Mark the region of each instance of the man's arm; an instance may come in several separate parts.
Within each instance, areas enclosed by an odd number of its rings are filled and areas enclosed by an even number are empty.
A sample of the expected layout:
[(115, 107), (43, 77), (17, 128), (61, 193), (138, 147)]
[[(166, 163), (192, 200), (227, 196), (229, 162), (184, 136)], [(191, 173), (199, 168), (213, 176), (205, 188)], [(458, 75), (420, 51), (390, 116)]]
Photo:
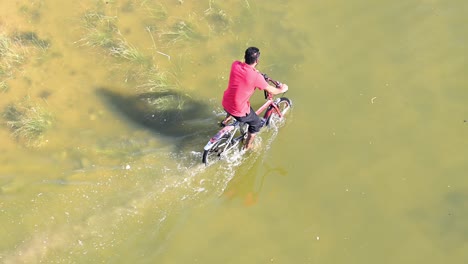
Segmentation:
[(277, 88), (273, 86), (269, 85), (264, 89), (268, 92), (274, 95), (286, 92), (288, 90), (288, 86), (285, 84), (280, 84), (282, 85), (278, 88)]

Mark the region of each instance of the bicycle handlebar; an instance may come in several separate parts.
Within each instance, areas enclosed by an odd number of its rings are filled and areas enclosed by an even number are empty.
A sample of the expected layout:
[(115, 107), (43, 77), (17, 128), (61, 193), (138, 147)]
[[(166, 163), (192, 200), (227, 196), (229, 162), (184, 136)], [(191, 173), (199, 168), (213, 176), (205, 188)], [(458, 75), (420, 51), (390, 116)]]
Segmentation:
[[(282, 84), (278, 81), (271, 79), (267, 74), (263, 73), (262, 74), (262, 75), (268, 83), (269, 82), (270, 82), (275, 85), (276, 88), (280, 88)], [(266, 100), (269, 96), (271, 96), (265, 89), (264, 94)]]
[(278, 88), (283, 84), (278, 81), (271, 79), (267, 74), (263, 73), (262, 74), (262, 75), (267, 82), (270, 82), (274, 84), (276, 88)]

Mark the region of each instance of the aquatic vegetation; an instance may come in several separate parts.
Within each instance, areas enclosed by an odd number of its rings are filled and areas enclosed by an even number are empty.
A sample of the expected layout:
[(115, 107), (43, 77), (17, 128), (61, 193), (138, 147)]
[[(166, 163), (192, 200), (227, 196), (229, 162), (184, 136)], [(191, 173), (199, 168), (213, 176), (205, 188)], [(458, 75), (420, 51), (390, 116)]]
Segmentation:
[(145, 100), (148, 104), (149, 105), (154, 107), (153, 109), (157, 111), (158, 112), (166, 111), (174, 109), (180, 110), (184, 108), (183, 107), (185, 103), (185, 98), (177, 94), (169, 94), (164, 96), (158, 97), (149, 97), (145, 98)]
[(139, 86), (138, 88), (143, 88), (144, 92), (154, 92), (163, 90), (168, 88), (172, 88), (174, 86), (170, 81), (167, 73), (166, 72), (162, 72), (157, 69), (153, 67), (143, 76), (147, 79), (146, 82)]
[[(8, 91), (9, 88), (7, 83), (5, 82), (7, 81), (0, 81), (0, 92), (4, 93), (4, 92)], [(0, 75), (1, 77), (1, 73)]]
[(166, 30), (160, 31), (159, 36), (164, 40), (166, 40), (172, 43), (178, 42), (184, 40), (190, 40), (196, 38), (198, 34), (197, 34), (192, 25), (185, 21), (182, 20), (175, 23), (170, 27)]
[(41, 14), (39, 10), (42, 6), (42, 3), (31, 3), (31, 5), (30, 7), (26, 5), (22, 5), (19, 9), (20, 14), (24, 15), (27, 19), (31, 21), (36, 22), (40, 21), (41, 17)]
[(27, 53), (27, 49), (20, 43), (15, 42), (12, 38), (3, 33), (0, 33), (0, 76), (9, 75), (11, 74), (12, 68), (24, 62), (25, 58), (25, 54)]
[(6, 107), (3, 113), (3, 116), (6, 121), (6, 125), (12, 130), (12, 135), (16, 137), (17, 139), (25, 142), (27, 146), (31, 146), (35, 147), (39, 146), (43, 143), (41, 139), (44, 133), (52, 124), (53, 119), (52, 114), (45, 109), (41, 105), (33, 103), (29, 98), (24, 101), (16, 104), (11, 104)]
[(103, 15), (103, 14), (96, 12), (89, 12), (84, 15), (82, 19), (84, 23), (85, 30), (87, 31), (85, 37), (79, 40), (83, 45), (91, 47), (98, 47), (102, 48), (110, 55), (114, 57), (128, 60), (133, 62), (137, 62), (143, 64), (148, 63), (148, 59), (132, 45), (126, 41), (116, 26), (117, 18)]
[(32, 56), (31, 52), (37, 50), (43, 51), (47, 50), (50, 46), (48, 42), (39, 38), (35, 32), (18, 32), (10, 36), (3, 32), (0, 32), (0, 91), (5, 93), (8, 89), (8, 85), (5, 81), (14, 77), (14, 72), (18, 70), (20, 65), (24, 64), (27, 59)]
[(85, 13), (82, 19), (86, 33), (84, 37), (77, 42), (82, 42), (84, 46), (94, 47), (109, 48), (115, 46), (114, 34), (118, 31), (115, 23), (117, 19), (116, 17), (107, 16), (98, 12), (91, 12)]
[(206, 16), (210, 18), (211, 21), (222, 27), (226, 27), (229, 25), (230, 21), (226, 13), (222, 10), (216, 10), (210, 9), (210, 11), (209, 12), (205, 12)]
[[(123, 3), (122, 4), (120, 7), (120, 11), (124, 13), (131, 13), (135, 11), (135, 3), (131, 1), (127, 1)], [(106, 4), (109, 4), (108, 0), (107, 2), (106, 0)]]
[(88, 33), (86, 37), (87, 38), (80, 40), (85, 43), (85, 45), (92, 47), (103, 47), (101, 48), (111, 47), (114, 45), (113, 34), (111, 31), (104, 31), (100, 30), (93, 28), (95, 29), (89, 29)]
[(230, 25), (231, 24), (231, 20), (228, 16), (225, 11), (221, 9), (214, 6), (213, 5), (212, 1), (209, 2), (209, 7), (208, 9), (204, 11), (206, 17), (209, 23), (208, 26), (212, 32), (213, 31), (218, 32), (226, 30)]
[(109, 48), (109, 54), (115, 57), (125, 59), (130, 61), (137, 62), (143, 64), (149, 61), (148, 60), (148, 59), (133, 46), (130, 44), (125, 40), (121, 38), (122, 39), (118, 39), (116, 43)]
[(6, 80), (13, 78), (15, 71), (18, 71), (20, 66), (27, 60), (27, 56), (31, 50), (31, 46), (37, 49), (46, 50), (50, 44), (38, 38), (36, 34), (32, 32), (19, 32), (12, 36), (10, 36), (3, 32), (0, 32), (0, 92), (5, 92), (9, 90), (9, 87)]
[(16, 42), (21, 44), (23, 45), (27, 45), (36, 47), (41, 50), (45, 51), (46, 50), (50, 47), (50, 43), (49, 42), (38, 37), (36, 33), (34, 32), (17, 32), (13, 37), (13, 38)]
[(150, 6), (149, 3), (144, 2), (143, 5), (148, 14), (148, 17), (152, 19), (161, 20), (166, 19), (168, 15), (168, 13), (167, 11), (162, 4), (158, 3), (157, 2), (155, 6)]

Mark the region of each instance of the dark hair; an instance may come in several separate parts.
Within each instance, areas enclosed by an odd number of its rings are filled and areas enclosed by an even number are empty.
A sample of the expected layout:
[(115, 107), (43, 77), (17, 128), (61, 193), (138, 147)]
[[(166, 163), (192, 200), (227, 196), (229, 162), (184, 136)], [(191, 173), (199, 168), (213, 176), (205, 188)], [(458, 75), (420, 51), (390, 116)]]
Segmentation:
[(250, 47), (246, 49), (244, 58), (246, 63), (250, 65), (251, 65), (257, 61), (257, 60), (260, 56), (260, 52), (258, 48), (254, 47)]

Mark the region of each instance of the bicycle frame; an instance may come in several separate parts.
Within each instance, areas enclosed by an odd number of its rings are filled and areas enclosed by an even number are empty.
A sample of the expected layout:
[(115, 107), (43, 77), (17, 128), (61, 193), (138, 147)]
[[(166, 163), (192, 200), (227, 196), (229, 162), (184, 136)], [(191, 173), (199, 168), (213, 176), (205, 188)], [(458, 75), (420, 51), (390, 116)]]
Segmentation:
[[(206, 165), (207, 161), (208, 153), (212, 152), (217, 153), (218, 156), (236, 147), (242, 139), (244, 139), (247, 133), (247, 125), (244, 123), (239, 121), (229, 114), (228, 113), (221, 123), (222, 129), (217, 132), (208, 142), (204, 147), (203, 161)], [(266, 101), (254, 112), (259, 116), (263, 113), (263, 120), (262, 127), (269, 125), (272, 114), (278, 115), (279, 118), (283, 118), (283, 113), (279, 105), (283, 100), (287, 100), (289, 105), (291, 102), (286, 97), (280, 97), (275, 99), (275, 95), (268, 93), (265, 89), (264, 93)], [(273, 80), (264, 74), (262, 74), (266, 81), (274, 84), (278, 89), (281, 85), (280, 82)], [(238, 132), (240, 129), (240, 135)]]
[[(225, 126), (214, 136), (211, 138), (204, 148), (204, 150), (208, 150), (221, 138), (226, 134), (232, 132), (229, 141), (231, 141), (236, 133), (235, 133), (238, 128), (239, 130), (239, 121), (235, 120), (232, 124), (226, 125), (226, 123), (232, 120), (233, 116), (227, 115), (225, 119), (220, 123)], [(266, 120), (272, 113), (274, 110), (280, 117), (284, 117), (283, 116), (277, 105), (275, 103), (273, 95), (265, 91), (265, 95), (266, 101), (261, 107), (256, 110), (256, 114), (259, 115), (263, 112), (266, 111), (263, 117)], [(267, 111), (270, 106), (272, 109), (271, 111)]]
[[(257, 115), (259, 115), (270, 107), (272, 107), (277, 114), (278, 114), (282, 119), (283, 115), (276, 104), (275, 103), (273, 95), (265, 91), (265, 99), (267, 100), (256, 112)], [(266, 121), (270, 115), (271, 115), (272, 111), (266, 111), (263, 117)]]

